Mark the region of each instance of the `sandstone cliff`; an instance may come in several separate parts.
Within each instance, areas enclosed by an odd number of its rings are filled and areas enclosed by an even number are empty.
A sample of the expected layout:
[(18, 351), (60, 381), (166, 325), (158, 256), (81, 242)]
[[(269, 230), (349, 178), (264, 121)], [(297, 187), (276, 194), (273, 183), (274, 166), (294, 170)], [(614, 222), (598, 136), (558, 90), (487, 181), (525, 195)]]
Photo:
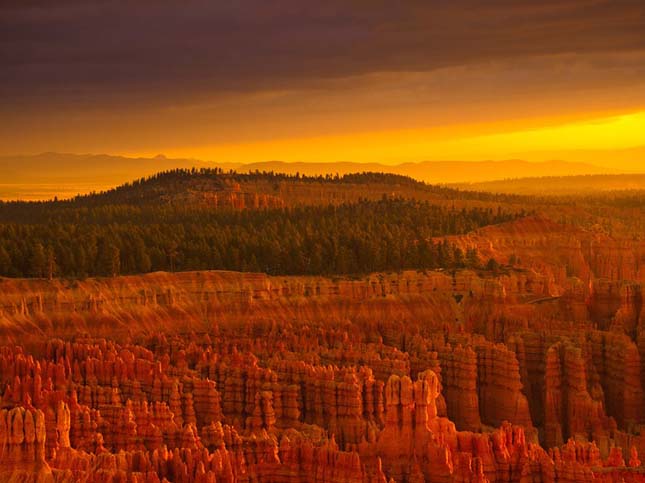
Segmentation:
[(482, 244), (502, 262), (513, 253), (520, 262), (495, 273), (473, 271), (379, 274), (359, 278), (285, 277), (224, 272), (167, 273), (82, 281), (0, 280), (0, 441), (0, 481), (155, 481), (373, 483), (436, 482), (645, 481), (639, 454), (645, 453), (645, 385), (645, 341), (642, 274), (629, 253), (640, 253), (640, 245), (605, 244), (598, 236), (554, 226), (539, 218), (508, 226), (492, 227), (464, 238), (460, 242)]

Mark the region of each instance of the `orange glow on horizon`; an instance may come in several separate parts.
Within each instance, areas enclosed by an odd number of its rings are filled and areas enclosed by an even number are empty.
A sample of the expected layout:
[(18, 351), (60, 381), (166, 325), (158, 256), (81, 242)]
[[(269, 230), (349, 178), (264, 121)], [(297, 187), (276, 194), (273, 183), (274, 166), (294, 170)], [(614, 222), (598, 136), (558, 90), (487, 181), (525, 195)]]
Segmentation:
[[(376, 162), (391, 164), (429, 160), (465, 160), (506, 159), (518, 157), (518, 153), (525, 153), (523, 159), (530, 161), (540, 161), (550, 158), (539, 153), (582, 150), (589, 151), (598, 150), (602, 151), (619, 150), (645, 145), (645, 110), (625, 114), (597, 117), (582, 120), (558, 119), (525, 120), (518, 122), (504, 122), (469, 125), (443, 126), (425, 129), (408, 129), (350, 133), (346, 134), (273, 140), (164, 149), (163, 153), (169, 157), (179, 157), (245, 163), (259, 162), (268, 160), (322, 162), (352, 161), (357, 162)], [(158, 154), (152, 152), (139, 152), (126, 155), (151, 156)]]

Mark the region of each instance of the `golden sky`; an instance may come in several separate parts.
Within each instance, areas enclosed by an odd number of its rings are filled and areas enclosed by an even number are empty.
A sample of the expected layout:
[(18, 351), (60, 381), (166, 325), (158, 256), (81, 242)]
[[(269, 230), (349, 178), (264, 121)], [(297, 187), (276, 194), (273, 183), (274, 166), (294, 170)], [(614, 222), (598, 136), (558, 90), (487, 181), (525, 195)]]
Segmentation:
[(519, 158), (536, 161), (557, 158), (627, 169), (645, 161), (641, 156), (645, 138), (645, 3), (626, 0), (459, 1), (419, 0), (392, 2), (353, 0), (310, 3), (302, 0), (215, 2), (127, 2), (66, 0), (53, 6), (47, 2), (7, 2), (0, 6), (0, 26), (8, 40), (0, 43), (0, 155), (49, 151), (147, 156), (192, 157), (219, 162), (255, 162), (269, 160), (326, 162), (343, 161), (394, 163), (429, 160), (474, 160)]
[[(354, 131), (344, 134), (313, 137), (291, 138), (185, 147), (163, 151), (170, 157), (193, 157), (199, 159), (223, 159), (249, 163), (267, 160), (329, 162), (344, 160), (393, 164), (423, 160), (460, 160), (473, 161), (493, 159), (522, 159), (533, 161), (560, 159), (591, 162), (603, 166), (633, 168), (635, 164), (606, 154), (610, 152), (640, 147), (644, 144), (645, 110), (570, 121), (553, 119), (537, 120), (531, 119), (507, 123), (501, 122), (443, 127), (373, 131)], [(154, 156), (152, 152), (135, 153), (141, 156)]]

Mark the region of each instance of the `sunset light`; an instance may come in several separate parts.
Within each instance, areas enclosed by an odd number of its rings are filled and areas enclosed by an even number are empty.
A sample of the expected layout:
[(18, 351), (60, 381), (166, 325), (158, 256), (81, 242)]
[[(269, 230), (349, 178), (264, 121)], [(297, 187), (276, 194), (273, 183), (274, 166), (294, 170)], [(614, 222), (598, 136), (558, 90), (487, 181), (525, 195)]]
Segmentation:
[[(477, 125), (461, 125), (423, 129), (411, 129), (373, 132), (355, 132), (343, 135), (306, 138), (277, 139), (269, 141), (191, 147), (163, 150), (170, 157), (189, 157), (212, 160), (218, 159), (252, 163), (267, 160), (328, 162), (352, 160), (359, 162), (379, 162), (390, 164), (428, 160), (462, 160), (505, 159), (517, 157), (518, 153), (534, 152), (524, 158), (530, 161), (544, 160), (541, 151), (576, 150), (617, 150), (645, 145), (645, 110), (633, 113), (541, 127), (531, 126), (532, 121), (524, 121)], [(127, 154), (153, 156), (154, 152)], [(496, 128), (500, 130), (479, 135), (479, 131), (489, 131)], [(619, 161), (614, 167), (621, 168)]]
[(645, 483), (645, 0), (0, 0), (0, 483)]

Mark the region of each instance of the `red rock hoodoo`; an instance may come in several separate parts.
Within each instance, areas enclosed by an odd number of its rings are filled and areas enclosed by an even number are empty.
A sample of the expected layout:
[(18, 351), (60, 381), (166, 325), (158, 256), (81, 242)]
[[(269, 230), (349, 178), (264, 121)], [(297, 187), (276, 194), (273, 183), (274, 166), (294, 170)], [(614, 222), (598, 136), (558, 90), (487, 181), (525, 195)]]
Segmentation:
[(0, 481), (333, 483), (645, 481), (640, 455), (645, 451), (645, 342), (642, 269), (631, 267), (632, 260), (642, 259), (642, 248), (555, 227), (538, 218), (507, 226), (492, 227), (458, 239), (459, 243), (478, 245), (501, 258), (515, 254), (523, 264), (496, 274), (465, 271), (376, 274), (359, 279), (273, 276), (224, 272), (167, 273), (80, 281), (0, 280), (0, 377), (2, 405), (0, 416)]

